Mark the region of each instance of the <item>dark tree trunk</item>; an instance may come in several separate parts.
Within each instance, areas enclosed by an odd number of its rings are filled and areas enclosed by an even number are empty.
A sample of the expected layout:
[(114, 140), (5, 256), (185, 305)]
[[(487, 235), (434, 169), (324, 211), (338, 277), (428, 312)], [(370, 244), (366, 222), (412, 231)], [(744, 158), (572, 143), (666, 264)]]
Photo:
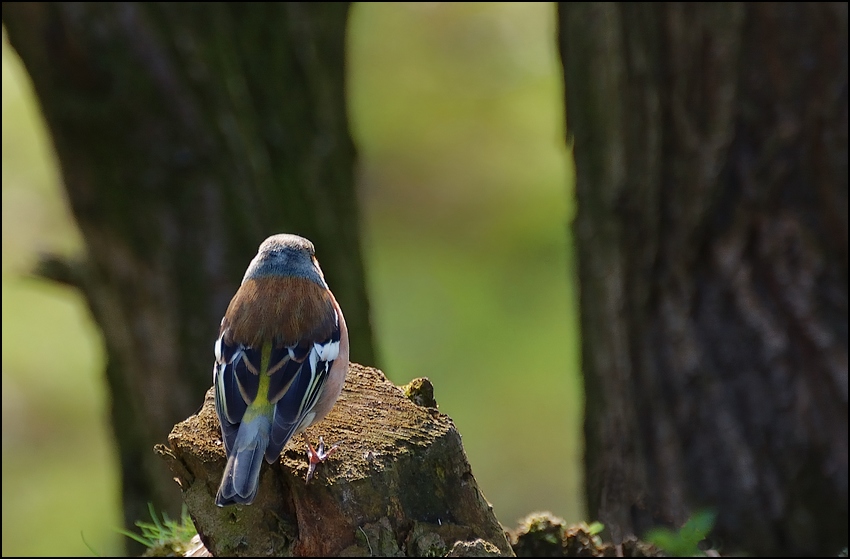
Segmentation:
[(718, 514), (716, 534), (726, 549), (762, 554), (834, 553), (848, 544), (848, 339), (847, 4), (580, 4), (562, 3), (559, 10), (561, 54), (564, 63), (569, 132), (575, 143), (578, 213), (574, 228), (579, 258), (583, 364), (586, 387), (586, 487), (590, 515), (606, 524), (615, 540), (657, 524), (681, 524), (697, 507), (712, 506)]
[(107, 377), (111, 391), (114, 429), (120, 452), (126, 522), (147, 518), (147, 501), (178, 511), (179, 492), (152, 447), (165, 440), (174, 424), (198, 409), (211, 382), (212, 346), (223, 313), (260, 241), (274, 232), (296, 232), (313, 240), (327, 277), (344, 310), (351, 332), (352, 360), (374, 363), (352, 171), (355, 152), (348, 132), (344, 88), (344, 48), (348, 3), (283, 4), (3, 3), (3, 19), (11, 43), (27, 68), (51, 133), (70, 202), (87, 246), (86, 261), (72, 265), (53, 261), (44, 273), (80, 286), (103, 333), (108, 356)]

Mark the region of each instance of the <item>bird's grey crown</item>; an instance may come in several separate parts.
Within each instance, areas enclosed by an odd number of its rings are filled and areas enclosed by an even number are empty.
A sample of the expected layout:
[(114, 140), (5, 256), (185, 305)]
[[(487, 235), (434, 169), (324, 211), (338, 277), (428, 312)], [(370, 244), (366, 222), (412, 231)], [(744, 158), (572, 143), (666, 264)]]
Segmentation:
[(327, 286), (321, 271), (314, 259), (315, 250), (313, 244), (305, 238), (290, 234), (278, 234), (267, 238), (260, 246), (257, 254), (251, 262), (245, 274), (243, 281), (265, 277), (301, 277), (311, 280), (323, 287)]

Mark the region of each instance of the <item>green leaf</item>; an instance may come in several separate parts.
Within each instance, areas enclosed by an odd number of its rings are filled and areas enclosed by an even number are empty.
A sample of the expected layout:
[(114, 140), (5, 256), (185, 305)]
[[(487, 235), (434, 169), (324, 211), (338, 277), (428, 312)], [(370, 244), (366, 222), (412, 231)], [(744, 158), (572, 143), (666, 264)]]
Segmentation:
[(588, 533), (591, 535), (598, 535), (603, 531), (605, 527), (602, 523), (598, 521), (593, 521), (588, 527)]
[(714, 526), (716, 515), (713, 511), (707, 510), (695, 512), (689, 519), (677, 532), (666, 528), (653, 528), (645, 536), (645, 540), (653, 544), (668, 554), (674, 556), (705, 556), (698, 544), (705, 539)]

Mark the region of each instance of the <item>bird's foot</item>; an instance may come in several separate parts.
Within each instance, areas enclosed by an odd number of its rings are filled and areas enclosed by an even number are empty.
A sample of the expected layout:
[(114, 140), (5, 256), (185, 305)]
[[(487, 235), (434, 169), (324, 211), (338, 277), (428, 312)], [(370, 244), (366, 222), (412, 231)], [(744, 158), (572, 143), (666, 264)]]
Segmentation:
[(338, 449), (338, 445), (334, 445), (325, 452), (325, 444), (322, 437), (320, 435), (318, 447), (314, 449), (308, 440), (307, 443), (307, 454), (309, 465), (306, 480), (308, 483), (315, 473), (316, 468), (318, 464), (324, 461)]

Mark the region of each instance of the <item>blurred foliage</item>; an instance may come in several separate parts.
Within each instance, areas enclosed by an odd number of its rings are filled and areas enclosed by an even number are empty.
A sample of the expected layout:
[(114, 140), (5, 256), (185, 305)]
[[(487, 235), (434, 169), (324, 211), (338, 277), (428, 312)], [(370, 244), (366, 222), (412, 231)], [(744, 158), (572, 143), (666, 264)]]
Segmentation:
[(91, 555), (90, 547), (102, 555), (117, 554), (122, 548), (115, 527), (121, 524), (117, 462), (108, 421), (108, 396), (103, 370), (105, 365), (101, 338), (78, 291), (27, 276), (42, 251), (69, 255), (83, 248), (68, 211), (48, 137), (23, 68), (7, 42), (4, 34), (2, 57), (2, 322), (2, 509), (2, 555)]
[(716, 513), (710, 510), (703, 510), (694, 513), (684, 525), (677, 531), (662, 527), (652, 529), (645, 535), (645, 539), (673, 557), (687, 557), (704, 556), (706, 555), (698, 545), (704, 541), (713, 528), (716, 520)]
[(508, 527), (532, 510), (549, 509), (570, 521), (581, 520), (580, 432), (583, 398), (579, 377), (577, 321), (568, 224), (573, 212), (572, 167), (564, 142), (563, 89), (556, 47), (555, 6), (550, 4), (355, 4), (351, 16), (349, 87), (352, 129), (361, 156), (359, 188), (362, 196), (367, 267), (381, 366), (398, 385), (418, 376), (430, 376), (441, 411), (450, 415), (458, 426), (477, 479), (500, 520)]
[[(359, 179), (368, 280), (381, 368), (399, 385), (421, 375), (431, 378), (441, 411), (450, 415), (460, 430), (475, 476), (502, 523), (509, 527), (532, 510), (549, 509), (573, 523), (583, 516), (580, 467), (582, 402), (571, 242), (568, 226), (573, 210), (571, 161), (563, 142), (563, 94), (555, 38), (555, 9), (553, 4), (363, 4), (355, 4), (351, 14), (348, 64), (351, 130), (360, 153)], [(120, 550), (119, 480), (109, 425), (102, 342), (82, 299), (77, 292), (27, 277), (40, 252), (74, 254), (83, 248), (64, 199), (56, 164), (26, 76), (3, 38), (3, 554), (90, 554), (83, 539), (104, 556)]]

